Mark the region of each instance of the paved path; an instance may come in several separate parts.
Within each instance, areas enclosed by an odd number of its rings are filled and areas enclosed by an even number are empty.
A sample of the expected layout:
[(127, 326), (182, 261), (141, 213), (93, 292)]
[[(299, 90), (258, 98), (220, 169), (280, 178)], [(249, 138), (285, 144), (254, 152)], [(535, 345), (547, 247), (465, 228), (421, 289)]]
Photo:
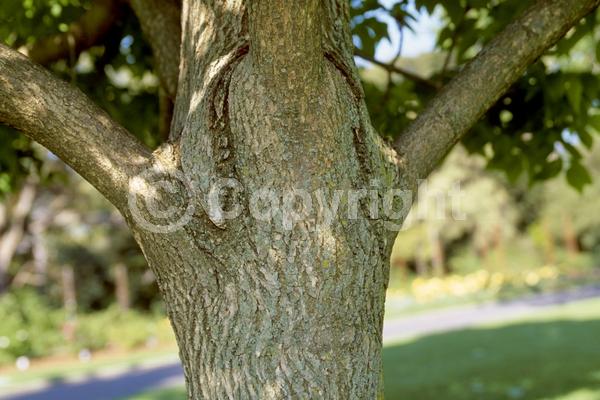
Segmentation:
[[(460, 329), (480, 324), (499, 322), (516, 319), (554, 305), (563, 304), (590, 298), (600, 297), (600, 284), (576, 289), (561, 293), (535, 295), (510, 302), (492, 302), (484, 304), (445, 309), (388, 321), (384, 325), (384, 342), (392, 342), (412, 337)], [(178, 362), (172, 362), (163, 365), (145, 368), (131, 369), (123, 373), (89, 377), (82, 381), (70, 382), (58, 382), (21, 390), (15, 394), (3, 394), (0, 387), (0, 400), (112, 400), (136, 394), (140, 392), (167, 387), (183, 386), (184, 382), (182, 369)]]
[(96, 376), (88, 377), (79, 382), (55, 382), (35, 387), (25, 388), (13, 394), (0, 395), (0, 399), (5, 400), (112, 400), (134, 395), (144, 391), (184, 385), (183, 371), (179, 362), (172, 362), (165, 365), (148, 368), (130, 369), (116, 376), (110, 373), (100, 377)]
[(513, 320), (534, 313), (548, 307), (596, 297), (600, 297), (600, 285), (592, 285), (558, 293), (550, 293), (533, 295), (516, 300), (501, 302), (490, 302), (477, 305), (471, 305), (438, 310), (397, 319), (390, 320), (385, 322), (383, 332), (384, 343), (396, 341), (412, 337), (466, 328), (471, 326)]

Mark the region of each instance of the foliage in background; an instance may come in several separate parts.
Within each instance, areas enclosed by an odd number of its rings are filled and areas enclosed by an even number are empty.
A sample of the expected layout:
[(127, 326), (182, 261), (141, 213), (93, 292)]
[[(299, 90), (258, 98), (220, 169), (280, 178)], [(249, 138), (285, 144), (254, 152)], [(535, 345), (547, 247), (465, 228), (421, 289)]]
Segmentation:
[[(549, 179), (563, 173), (570, 185), (579, 191), (592, 180), (581, 162), (581, 153), (576, 144), (591, 148), (595, 136), (600, 133), (600, 43), (600, 10), (587, 17), (543, 57), (528, 69), (526, 73), (497, 103), (462, 141), (470, 153), (483, 154), (489, 167), (504, 171), (512, 183), (524, 175), (531, 182)], [(378, 43), (389, 38), (381, 15), (390, 15), (395, 22), (389, 29), (411, 30), (420, 12), (438, 15), (441, 21), (434, 55), (425, 55), (413, 60), (402, 59), (401, 47), (396, 58), (381, 71), (378, 79), (365, 82), (366, 99), (376, 128), (386, 137), (395, 138), (413, 120), (431, 97), (447, 81), (508, 23), (529, 4), (520, 0), (489, 1), (485, 0), (454, 0), (442, 2), (427, 0), (403, 1), (396, 2), (371, 0), (352, 2), (355, 7), (354, 27), (360, 54), (372, 59)], [(418, 75), (431, 85), (409, 79), (404, 74), (395, 72), (390, 65)]]
[[(398, 234), (391, 258), (392, 267), (389, 296), (408, 299), (417, 303), (449, 303), (461, 299), (469, 301), (521, 295), (530, 291), (559, 290), (575, 286), (600, 282), (600, 215), (597, 211), (597, 199), (600, 194), (600, 181), (595, 180), (580, 193), (576, 192), (563, 180), (555, 180), (531, 189), (523, 180), (514, 185), (497, 172), (486, 169), (484, 161), (475, 157), (465, 157), (465, 150), (459, 147), (446, 158), (443, 166), (422, 184), (418, 200), (411, 211), (402, 231)], [(576, 146), (584, 155), (582, 163), (594, 176), (600, 176), (600, 145), (596, 144), (589, 152), (580, 145)]]
[(45, 298), (31, 290), (10, 291), (0, 298), (0, 366), (13, 363), (19, 357), (35, 358), (44, 356), (63, 355), (76, 355), (83, 350), (87, 352), (106, 349), (119, 350), (131, 350), (141, 348), (152, 348), (162, 345), (170, 345), (175, 342), (169, 322), (163, 315), (143, 313), (136, 311), (122, 311), (114, 306), (100, 312), (81, 314), (74, 318), (68, 317), (64, 311), (49, 306)]
[(63, 343), (60, 324), (64, 317), (63, 311), (49, 309), (44, 299), (36, 295), (31, 291), (21, 291), (4, 295), (0, 299), (0, 343), (0, 364), (12, 362), (17, 358), (21, 356), (37, 357), (47, 355), (50, 349), (55, 350)]
[[(512, 181), (525, 174), (531, 181), (543, 180), (564, 173), (570, 185), (579, 190), (590, 181), (590, 176), (581, 163), (580, 151), (573, 144), (582, 143), (589, 148), (600, 129), (600, 80), (598, 76), (600, 52), (598, 21), (600, 14), (599, 10), (585, 19), (544, 57), (528, 69), (527, 73), (497, 104), (463, 141), (469, 151), (484, 155), (490, 167), (503, 170)], [(383, 41), (390, 40), (392, 29), (401, 35), (413, 29), (422, 14), (432, 14), (441, 21), (434, 54), (424, 56), (415, 63), (402, 57), (402, 42), (398, 46), (397, 57), (389, 63), (423, 78), (415, 81), (388, 69), (380, 84), (364, 81), (366, 98), (375, 126), (384, 137), (394, 138), (409, 124), (442, 84), (446, 82), (529, 3), (518, 0), (453, 0), (441, 2), (430, 0), (352, 0), (352, 28), (359, 58), (370, 60), (375, 58), (376, 50)], [(162, 141), (158, 131), (158, 81), (153, 71), (151, 50), (142, 37), (139, 25), (131, 10), (123, 5), (124, 12), (114, 16), (116, 21), (102, 43), (84, 52), (75, 59), (61, 60), (48, 66), (53, 72), (78, 86), (118, 121), (153, 148)], [(67, 31), (70, 24), (76, 21), (91, 4), (91, 0), (4, 0), (0, 9), (0, 41), (16, 48), (26, 47), (49, 35)], [(28, 149), (28, 143), (3, 126), (0, 130), (0, 148), (3, 152), (0, 163), (0, 192), (19, 186), (19, 177), (28, 172), (19, 160), (37, 158)]]
[[(77, 86), (120, 123), (151, 147), (156, 147), (160, 140), (158, 136), (158, 80), (153, 73), (151, 50), (142, 37), (138, 21), (130, 11), (113, 17), (117, 20), (101, 44), (84, 52), (78, 57), (55, 62), (47, 67), (57, 75)], [(92, 2), (88, 0), (3, 0), (0, 6), (0, 41), (16, 48), (25, 48), (48, 36), (68, 31), (70, 24), (78, 20)], [(18, 188), (24, 177), (30, 174), (39, 175), (40, 164), (46, 161), (45, 152), (36, 152), (30, 141), (8, 127), (0, 125), (0, 196)]]

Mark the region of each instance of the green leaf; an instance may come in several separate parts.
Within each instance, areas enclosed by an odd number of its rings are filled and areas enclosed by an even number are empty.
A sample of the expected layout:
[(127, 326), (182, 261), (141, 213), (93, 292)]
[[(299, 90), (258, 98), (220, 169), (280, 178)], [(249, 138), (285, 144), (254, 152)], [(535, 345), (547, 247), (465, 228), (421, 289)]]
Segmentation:
[(586, 130), (581, 130), (577, 133), (579, 138), (586, 148), (591, 149), (591, 148), (593, 144), (593, 138), (591, 134)]
[(585, 186), (592, 183), (592, 179), (588, 171), (577, 161), (572, 160), (572, 162), (567, 172), (566, 176), (568, 184), (581, 193)]
[(510, 161), (506, 163), (503, 167), (507, 177), (511, 183), (515, 183), (519, 177), (520, 177), (524, 170), (524, 160), (519, 157), (515, 157), (511, 159), (507, 159), (507, 161), (510, 160)]
[(360, 47), (363, 53), (369, 57), (374, 57), (376, 46), (383, 39), (388, 38), (388, 27), (386, 23), (380, 21), (373, 17), (366, 18), (355, 26), (353, 32), (356, 35), (360, 38)]
[(574, 31), (572, 34), (568, 34), (556, 44), (556, 53), (565, 55), (568, 54), (572, 49), (581, 39), (592, 31), (594, 27), (595, 18), (591, 15), (580, 22), (574, 27)]
[(450, 0), (443, 3), (449, 18), (456, 25), (460, 23), (463, 18), (464, 13), (464, 9), (461, 5), (459, 0)]
[(554, 177), (558, 175), (562, 171), (563, 165), (563, 160), (560, 158), (546, 163), (543, 168), (541, 172), (534, 178), (537, 180), (546, 180)]
[(590, 125), (592, 129), (596, 131), (597, 134), (600, 134), (600, 115), (593, 115), (588, 117), (589, 127)]
[(472, 8), (482, 8), (487, 6), (488, 0), (469, 0), (468, 3), (468, 5)]
[(415, 0), (415, 7), (418, 11), (421, 7), (425, 7), (428, 13), (432, 14), (438, 2), (435, 0)]
[(580, 114), (581, 104), (581, 100), (583, 92), (583, 85), (579, 79), (574, 78), (570, 79), (565, 83), (567, 91), (567, 97), (571, 106), (576, 114)]
[(573, 160), (578, 160), (582, 159), (582, 155), (581, 154), (577, 148), (571, 144), (563, 141), (562, 144), (569, 152)]

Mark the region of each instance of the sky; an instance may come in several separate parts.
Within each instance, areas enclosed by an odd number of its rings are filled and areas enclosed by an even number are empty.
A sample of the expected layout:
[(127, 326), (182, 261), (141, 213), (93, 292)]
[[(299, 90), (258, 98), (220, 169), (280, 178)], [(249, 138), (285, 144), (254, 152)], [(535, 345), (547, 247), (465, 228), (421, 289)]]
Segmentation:
[[(413, 25), (415, 33), (407, 29), (403, 29), (404, 37), (401, 56), (405, 57), (414, 57), (426, 53), (430, 53), (434, 49), (436, 36), (441, 24), (438, 13), (430, 15), (425, 12), (417, 14), (411, 1), (410, 10), (411, 12), (415, 11), (415, 15), (418, 15), (417, 20)], [(381, 61), (390, 61), (395, 55), (397, 51), (400, 38), (400, 34), (394, 21), (390, 16), (383, 12), (377, 13), (377, 18), (388, 23), (388, 30), (392, 42), (385, 40), (379, 45), (376, 51), (376, 58)], [(389, 8), (398, 1), (392, 0), (382, 0), (379, 2)]]

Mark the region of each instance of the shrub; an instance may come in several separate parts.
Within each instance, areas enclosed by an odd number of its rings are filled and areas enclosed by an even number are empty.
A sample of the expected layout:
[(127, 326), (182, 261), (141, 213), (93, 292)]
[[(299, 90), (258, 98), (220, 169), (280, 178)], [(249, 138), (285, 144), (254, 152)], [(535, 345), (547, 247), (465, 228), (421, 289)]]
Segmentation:
[(122, 311), (115, 307), (111, 307), (106, 310), (87, 315), (82, 315), (77, 322), (75, 338), (76, 346), (78, 350), (82, 349), (97, 350), (108, 347), (128, 350), (144, 346), (148, 343), (150, 339), (163, 340), (168, 337), (163, 324), (163, 318), (144, 314), (134, 311)]
[(155, 345), (159, 343), (173, 343), (174, 337), (167, 319), (160, 314), (146, 314), (135, 311), (122, 311), (116, 307), (111, 307), (105, 310), (89, 314), (80, 314), (72, 320), (67, 320), (65, 312), (49, 307), (42, 296), (31, 290), (20, 290), (9, 292), (0, 297), (0, 365), (14, 363), (18, 357), (25, 356), (32, 358), (47, 356), (59, 353), (70, 352), (76, 353), (84, 349), (94, 351), (110, 348), (129, 350), (149, 345)]
[(54, 310), (47, 306), (42, 297), (32, 290), (20, 290), (7, 293), (0, 298), (0, 364), (12, 362), (19, 356), (36, 357), (49, 355), (64, 347), (64, 340), (61, 330), (61, 325), (65, 315), (60, 311)]

